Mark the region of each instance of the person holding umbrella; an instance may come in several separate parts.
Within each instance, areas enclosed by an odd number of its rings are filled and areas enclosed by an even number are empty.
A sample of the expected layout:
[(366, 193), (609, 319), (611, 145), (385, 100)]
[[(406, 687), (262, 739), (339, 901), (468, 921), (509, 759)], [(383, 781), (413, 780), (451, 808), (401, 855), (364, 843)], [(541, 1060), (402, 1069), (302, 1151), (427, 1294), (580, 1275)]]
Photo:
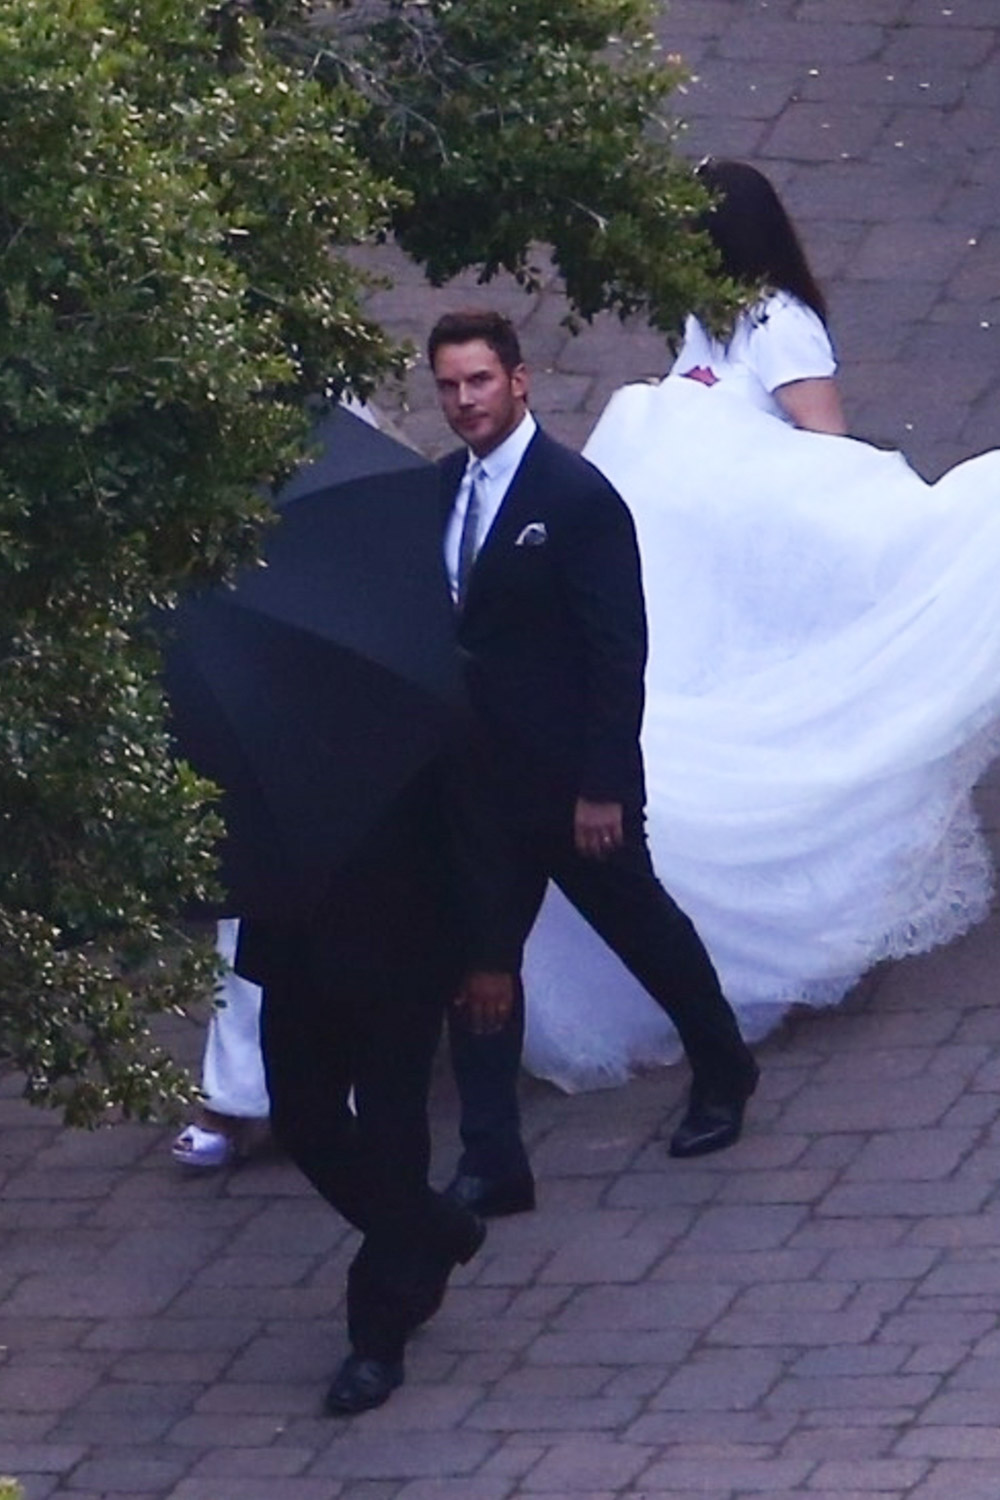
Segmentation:
[(452, 614), (441, 558), (437, 474), (430, 463), (341, 407), (324, 415), (315, 431), (319, 456), (276, 497), (278, 515), (264, 542), (264, 567), (246, 569), (234, 583), (185, 600), (168, 624), (165, 678), (178, 752), (220, 787), (227, 835), (220, 853), (225, 909), (241, 916), (235, 971), (262, 988), (263, 1056), (274, 1138), (322, 1196), (362, 1234), (347, 1280), (348, 1352), (326, 1393), (326, 1412), (352, 1415), (384, 1403), (403, 1379), (405, 1344), (440, 1306), (452, 1271), (475, 1256), (486, 1234), (479, 1217), (429, 1188), (428, 1102), (431, 1068), (446, 1004), (456, 990), (464, 962), (442, 789), (461, 721)]

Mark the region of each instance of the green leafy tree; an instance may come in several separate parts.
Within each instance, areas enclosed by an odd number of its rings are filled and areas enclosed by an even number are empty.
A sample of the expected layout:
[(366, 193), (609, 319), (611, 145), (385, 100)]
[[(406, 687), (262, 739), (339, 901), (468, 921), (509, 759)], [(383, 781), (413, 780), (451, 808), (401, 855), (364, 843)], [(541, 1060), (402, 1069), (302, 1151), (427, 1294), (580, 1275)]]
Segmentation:
[(345, 6), (321, 8), (322, 22), (297, 39), (324, 77), (352, 83), (371, 106), (359, 119), (358, 145), (375, 169), (406, 190), (391, 220), (396, 238), (438, 284), (472, 266), (486, 279), (504, 269), (531, 287), (539, 244), (551, 251), (575, 316), (588, 319), (602, 309), (642, 313), (666, 333), (676, 333), (686, 313), (695, 309), (724, 324), (741, 295), (719, 279), (707, 238), (693, 228), (708, 202), (689, 165), (674, 150), (677, 127), (670, 108), (671, 96), (686, 75), (681, 59), (661, 52), (652, 27), (661, 7), (652, 0), (389, 0), (384, 4), (360, 0)]
[(146, 619), (188, 583), (216, 580), (254, 554), (263, 510), (259, 487), (285, 474), (301, 451), (305, 396), (366, 385), (394, 366), (392, 347), (362, 311), (364, 281), (330, 248), (371, 237), (385, 221), (393, 195), (350, 144), (362, 104), (352, 89), (323, 87), (274, 57), (257, 22), (240, 17), (238, 57), (198, 0), (9, 0), (0, 13), (0, 990), (0, 1052), (25, 1072), (29, 1097), (61, 1104), (71, 1120), (98, 1120), (113, 1106), (144, 1116), (183, 1086), (180, 1075), (149, 1041), (149, 1016), (202, 990), (212, 959), (173, 918), (185, 903), (210, 895), (216, 825), (210, 789), (171, 758)]
[(189, 1085), (149, 1036), (154, 1015), (203, 993), (213, 960), (176, 915), (213, 892), (214, 791), (171, 757), (148, 619), (187, 586), (221, 579), (255, 555), (266, 513), (260, 490), (284, 477), (303, 449), (306, 399), (368, 390), (400, 366), (400, 353), (365, 313), (366, 280), (345, 250), (392, 232), (436, 282), (474, 265), (487, 277), (504, 268), (530, 286), (537, 245), (551, 246), (576, 315), (644, 310), (666, 331), (689, 309), (726, 305), (703, 238), (691, 226), (705, 199), (658, 117), (681, 73), (651, 41), (652, 0), (367, 0), (324, 7), (288, 0), (8, 0), (0, 10), (0, 995), (0, 1054), (24, 1073), (29, 1098), (61, 1106), (72, 1121), (155, 1113)]

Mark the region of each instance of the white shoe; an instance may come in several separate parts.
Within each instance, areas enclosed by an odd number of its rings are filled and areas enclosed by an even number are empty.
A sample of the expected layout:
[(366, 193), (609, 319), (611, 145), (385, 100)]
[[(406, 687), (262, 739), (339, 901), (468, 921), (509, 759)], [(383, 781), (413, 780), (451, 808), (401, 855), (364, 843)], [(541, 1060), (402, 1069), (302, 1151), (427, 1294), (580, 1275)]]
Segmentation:
[(175, 1161), (185, 1166), (199, 1168), (220, 1168), (232, 1164), (241, 1154), (237, 1141), (233, 1136), (225, 1132), (207, 1129), (192, 1121), (181, 1131), (172, 1144), (171, 1153)]

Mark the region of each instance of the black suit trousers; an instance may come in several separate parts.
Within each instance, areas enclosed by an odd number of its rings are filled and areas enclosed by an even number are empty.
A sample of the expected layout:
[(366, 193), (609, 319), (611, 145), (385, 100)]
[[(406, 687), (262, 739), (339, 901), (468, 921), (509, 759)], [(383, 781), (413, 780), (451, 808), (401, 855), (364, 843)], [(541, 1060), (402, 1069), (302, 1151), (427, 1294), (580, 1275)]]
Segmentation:
[(348, 1275), (348, 1318), (351, 1341), (358, 1354), (384, 1359), (399, 1358), (407, 1333), (440, 1295), (442, 1277), (454, 1262), (455, 1235), (468, 1237), (467, 1215), (431, 1190), (427, 1181), (430, 1147), (427, 1111), (431, 1071), (446, 1004), (454, 993), (461, 966), (438, 763), (406, 787), (347, 863), (336, 871), (315, 913), (298, 928), (251, 919), (242, 924), (236, 969), (263, 987), (262, 1044), (275, 1136), (316, 1190), (365, 1237)]
[[(572, 842), (572, 817), (506, 834), (512, 916), (523, 945), (535, 921), (550, 877), (662, 1008), (679, 1031), (697, 1085), (742, 1097), (756, 1070), (706, 950), (691, 921), (658, 882), (650, 860), (641, 813), (626, 813), (624, 845), (604, 860), (582, 857)], [(450, 1023), (451, 1058), (462, 1105), (461, 1132), (464, 1150), (459, 1170), (475, 1175), (504, 1178), (528, 1170), (520, 1133), (517, 1082), (524, 1031), (523, 992), (519, 991), (513, 1015), (500, 1033), (477, 1037), (454, 1015)]]
[(361, 1355), (394, 1361), (402, 1356), (414, 1296), (421, 1292), (421, 1276), (445, 1253), (454, 1210), (428, 1187), (430, 1150), (427, 1106), (431, 1069), (449, 989), (440, 974), (412, 972), (405, 977), (390, 964), (382, 974), (374, 966), (356, 967), (338, 960), (325, 944), (312, 944), (304, 932), (297, 960), (289, 959), (264, 990), (261, 1031), (275, 1137), (318, 1192), (365, 1236), (348, 1275), (348, 1330), (353, 1349)]

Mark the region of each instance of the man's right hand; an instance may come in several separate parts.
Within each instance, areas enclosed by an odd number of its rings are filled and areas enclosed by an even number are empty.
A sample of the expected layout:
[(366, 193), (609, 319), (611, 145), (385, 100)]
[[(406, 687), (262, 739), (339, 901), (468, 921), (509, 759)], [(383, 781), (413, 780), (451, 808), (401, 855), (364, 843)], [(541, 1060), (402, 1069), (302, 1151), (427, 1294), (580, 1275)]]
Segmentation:
[(458, 993), (452, 1002), (453, 1010), (464, 1025), (476, 1035), (488, 1035), (498, 1033), (511, 1017), (514, 1008), (516, 976), (505, 972), (473, 971), (466, 976)]

